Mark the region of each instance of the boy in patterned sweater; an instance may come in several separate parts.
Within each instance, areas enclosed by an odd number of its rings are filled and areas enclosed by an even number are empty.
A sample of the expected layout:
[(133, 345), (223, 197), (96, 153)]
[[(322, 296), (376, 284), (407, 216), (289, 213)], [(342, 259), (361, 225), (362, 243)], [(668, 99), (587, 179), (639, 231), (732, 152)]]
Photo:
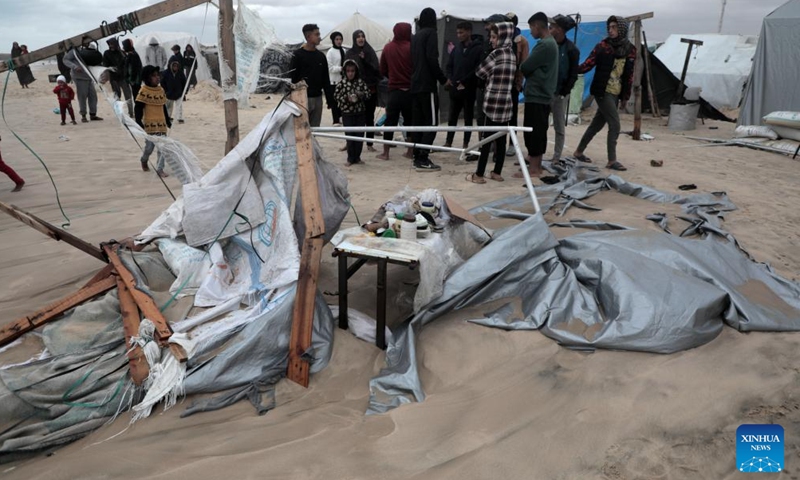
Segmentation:
[[(171, 127), (171, 120), (166, 106), (167, 100), (165, 92), (160, 83), (161, 79), (158, 67), (148, 65), (143, 68), (141, 77), (144, 83), (135, 100), (135, 121), (148, 135), (161, 136), (166, 136), (168, 131)], [(148, 163), (149, 157), (156, 146), (153, 142), (147, 139), (141, 160), (142, 171), (149, 171)], [(164, 152), (159, 147), (157, 169), (158, 176), (164, 177), (168, 176), (164, 171), (165, 161)]]
[[(369, 99), (371, 95), (365, 82), (360, 78), (357, 63), (352, 60), (346, 60), (343, 65), (344, 77), (336, 86), (334, 97), (342, 113), (343, 126), (366, 126), (366, 109), (365, 100)], [(347, 165), (364, 164), (360, 157), (364, 144), (360, 141), (353, 141), (347, 140)], [(357, 137), (364, 137), (364, 132), (348, 132), (346, 136)]]

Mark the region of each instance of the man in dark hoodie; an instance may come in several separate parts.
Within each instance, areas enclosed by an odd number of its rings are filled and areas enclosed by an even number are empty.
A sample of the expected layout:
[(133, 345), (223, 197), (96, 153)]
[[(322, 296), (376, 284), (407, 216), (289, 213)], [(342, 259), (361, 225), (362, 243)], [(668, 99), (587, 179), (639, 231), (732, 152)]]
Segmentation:
[[(405, 125), (412, 125), (412, 96), (410, 92), (413, 69), (411, 54), (411, 33), (412, 29), (410, 23), (400, 22), (395, 25), (393, 30), (394, 34), (393, 40), (384, 46), (380, 60), (380, 74), (389, 79), (388, 85), (389, 95), (386, 111), (385, 127), (393, 127), (398, 125), (401, 113)], [(389, 160), (390, 145), (383, 144), (383, 153), (376, 157), (383, 160)], [(393, 132), (384, 132), (384, 140), (393, 140)], [(406, 158), (412, 158), (412, 153), (410, 148), (405, 154)]]
[(124, 97), (128, 105), (129, 116), (133, 117), (133, 99), (130, 87), (125, 80), (125, 69), (126, 59), (125, 54), (121, 51), (117, 38), (110, 38), (107, 42), (108, 50), (103, 53), (103, 66), (110, 68), (111, 72), (109, 78), (112, 89), (117, 99), (121, 100)]
[(125, 71), (125, 80), (128, 84), (131, 90), (134, 101), (138, 95), (142, 81), (141, 73), (143, 67), (141, 58), (135, 49), (132, 39), (125, 39), (122, 43), (123, 50), (126, 56)]
[(177, 117), (179, 123), (184, 124), (182, 105), (182, 101), (183, 91), (186, 83), (186, 79), (181, 62), (173, 57), (173, 61), (169, 64), (169, 68), (161, 73), (161, 85), (165, 92), (167, 101), (166, 107), (171, 119)]
[[(413, 126), (433, 126), (438, 125), (438, 93), (437, 81), (448, 88), (452, 85), (441, 69), (439, 63), (438, 38), (436, 30), (436, 14), (432, 8), (426, 8), (421, 11), (418, 22), (418, 30), (411, 42), (411, 48), (413, 67), (411, 83), (411, 91), (413, 99)], [(418, 171), (436, 171), (442, 169), (430, 161), (428, 149), (414, 148), (414, 168)], [(426, 132), (412, 134), (415, 143), (421, 144), (432, 145), (436, 137), (436, 132)]]
[[(459, 116), (462, 110), (464, 111), (464, 126), (473, 126), (473, 117), (477, 84), (475, 73), (481, 61), (483, 48), (483, 36), (472, 34), (472, 24), (468, 22), (460, 22), (456, 27), (456, 33), (458, 42), (451, 53), (446, 67), (448, 80), (453, 84), (450, 90), (450, 104), (448, 126), (457, 126)], [(445, 147), (451, 147), (456, 132), (447, 132)], [(463, 147), (466, 148), (470, 142), (471, 132), (464, 132)]]

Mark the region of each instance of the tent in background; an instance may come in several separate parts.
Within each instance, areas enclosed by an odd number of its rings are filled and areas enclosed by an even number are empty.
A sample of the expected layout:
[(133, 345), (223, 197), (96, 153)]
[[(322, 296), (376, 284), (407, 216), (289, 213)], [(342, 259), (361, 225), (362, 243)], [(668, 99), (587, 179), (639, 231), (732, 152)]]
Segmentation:
[(146, 50), (151, 38), (155, 37), (164, 49), (168, 59), (172, 54), (170, 50), (172, 46), (178, 44), (181, 48), (181, 52), (183, 52), (187, 44), (191, 44), (197, 56), (196, 76), (198, 81), (208, 80), (212, 80), (212, 74), (206, 59), (201, 53), (201, 46), (198, 40), (194, 35), (183, 32), (151, 32), (134, 38), (134, 47), (141, 58), (144, 65)]
[(758, 40), (756, 36), (710, 34), (686, 35), (672, 34), (663, 45), (656, 50), (655, 55), (676, 77), (680, 78), (685, 62), (688, 44), (681, 42), (681, 38), (689, 38), (702, 41), (703, 45), (692, 50), (685, 82), (688, 87), (701, 87), (704, 99), (719, 109), (735, 109), (739, 107), (743, 96), (745, 86), (752, 67), (752, 62)]
[(319, 49), (325, 52), (332, 47), (330, 36), (334, 31), (338, 31), (342, 33), (343, 37), (343, 46), (349, 49), (352, 45), (352, 35), (355, 30), (363, 30), (368, 42), (375, 50), (379, 58), (385, 44), (391, 41), (393, 37), (392, 30), (381, 25), (356, 12), (346, 20), (337, 25), (322, 37), (322, 42)]
[(800, 111), (800, 91), (797, 87), (798, 67), (800, 63), (800, 6), (800, 0), (791, 0), (768, 15), (764, 19), (753, 64), (739, 117), (739, 125), (755, 125), (762, 124), (762, 118), (774, 111)]

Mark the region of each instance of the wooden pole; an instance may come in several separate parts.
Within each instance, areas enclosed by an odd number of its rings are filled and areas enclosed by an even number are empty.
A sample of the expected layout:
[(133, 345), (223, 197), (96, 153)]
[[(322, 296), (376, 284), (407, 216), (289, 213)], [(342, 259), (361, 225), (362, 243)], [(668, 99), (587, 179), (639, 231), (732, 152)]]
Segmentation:
[(641, 140), (642, 87), (641, 83), (643, 70), (641, 58), (644, 54), (641, 47), (641, 20), (637, 19), (634, 23), (634, 45), (637, 51), (634, 67), (634, 84), (633, 88), (634, 98), (634, 124), (632, 136), (634, 140)]
[(93, 245), (59, 228), (54, 226), (32, 214), (12, 205), (6, 204), (0, 201), (0, 210), (40, 232), (57, 241), (62, 241), (102, 261), (107, 263), (106, 259), (99, 247)]
[[(221, 50), (221, 54), (219, 58), (222, 88), (224, 92), (235, 90), (237, 83), (235, 48), (235, 41), (233, 33), (234, 15), (233, 0), (221, 0), (219, 7), (219, 34)], [(225, 154), (229, 153), (239, 142), (238, 107), (238, 100), (234, 97), (224, 99), (225, 124), (227, 135), (225, 149)]]
[(651, 67), (650, 55), (648, 43), (646, 37), (646, 32), (642, 30), (643, 44), (643, 50), (647, 75), (646, 79), (647, 83), (649, 99), (651, 106), (651, 110), (654, 117), (659, 118), (661, 117), (660, 109), (656, 93), (654, 89), (654, 84), (653, 75)]
[(149, 374), (149, 366), (142, 350), (138, 344), (135, 348), (131, 348), (131, 338), (139, 335), (139, 330), (141, 318), (139, 310), (130, 291), (120, 277), (115, 277), (117, 282), (120, 310), (122, 317), (125, 339), (125, 344), (129, 361), (129, 369), (131, 378), (136, 385), (141, 385)]
[[(171, 15), (191, 8), (207, 2), (209, 0), (166, 0), (121, 16), (118, 20), (59, 42), (12, 59), (14, 69), (34, 62), (43, 60), (61, 53), (65, 53), (74, 47), (78, 47), (103, 38), (117, 34)], [(8, 70), (7, 62), (0, 62), (0, 73)]]
[(302, 243), (301, 260), (293, 310), (287, 378), (305, 387), (309, 385), (309, 364), (303, 356), (311, 346), (315, 301), (325, 227), (321, 208), (309, 121), (307, 111), (307, 87), (303, 81), (292, 87), (291, 100), (298, 105), (302, 113), (295, 120), (296, 147), (298, 158), (299, 191), (301, 196), (306, 232)]
[(0, 328), (0, 347), (10, 343), (24, 334), (50, 322), (58, 318), (67, 311), (95, 297), (112, 289), (117, 285), (116, 281), (112, 276), (97, 282), (57, 301), (31, 314), (16, 320), (15, 321)]

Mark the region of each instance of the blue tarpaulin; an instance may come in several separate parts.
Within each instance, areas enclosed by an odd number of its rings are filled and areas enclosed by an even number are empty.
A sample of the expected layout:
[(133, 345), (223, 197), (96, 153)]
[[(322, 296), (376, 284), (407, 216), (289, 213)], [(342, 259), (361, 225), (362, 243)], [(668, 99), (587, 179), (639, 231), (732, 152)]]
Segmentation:
[[(575, 41), (575, 30), (572, 30), (567, 33), (567, 37), (574, 42), (580, 51), (580, 63), (585, 61), (597, 43), (607, 37), (606, 22), (602, 21), (600, 22), (594, 22), (580, 23), (577, 27), (577, 41)], [(594, 73), (594, 69), (584, 75), (584, 87), (583, 100), (586, 100), (590, 94), (589, 92)], [(521, 30), (521, 34), (528, 40), (531, 50), (538, 41), (532, 37), (529, 29)], [(519, 101), (524, 102), (522, 94)]]

